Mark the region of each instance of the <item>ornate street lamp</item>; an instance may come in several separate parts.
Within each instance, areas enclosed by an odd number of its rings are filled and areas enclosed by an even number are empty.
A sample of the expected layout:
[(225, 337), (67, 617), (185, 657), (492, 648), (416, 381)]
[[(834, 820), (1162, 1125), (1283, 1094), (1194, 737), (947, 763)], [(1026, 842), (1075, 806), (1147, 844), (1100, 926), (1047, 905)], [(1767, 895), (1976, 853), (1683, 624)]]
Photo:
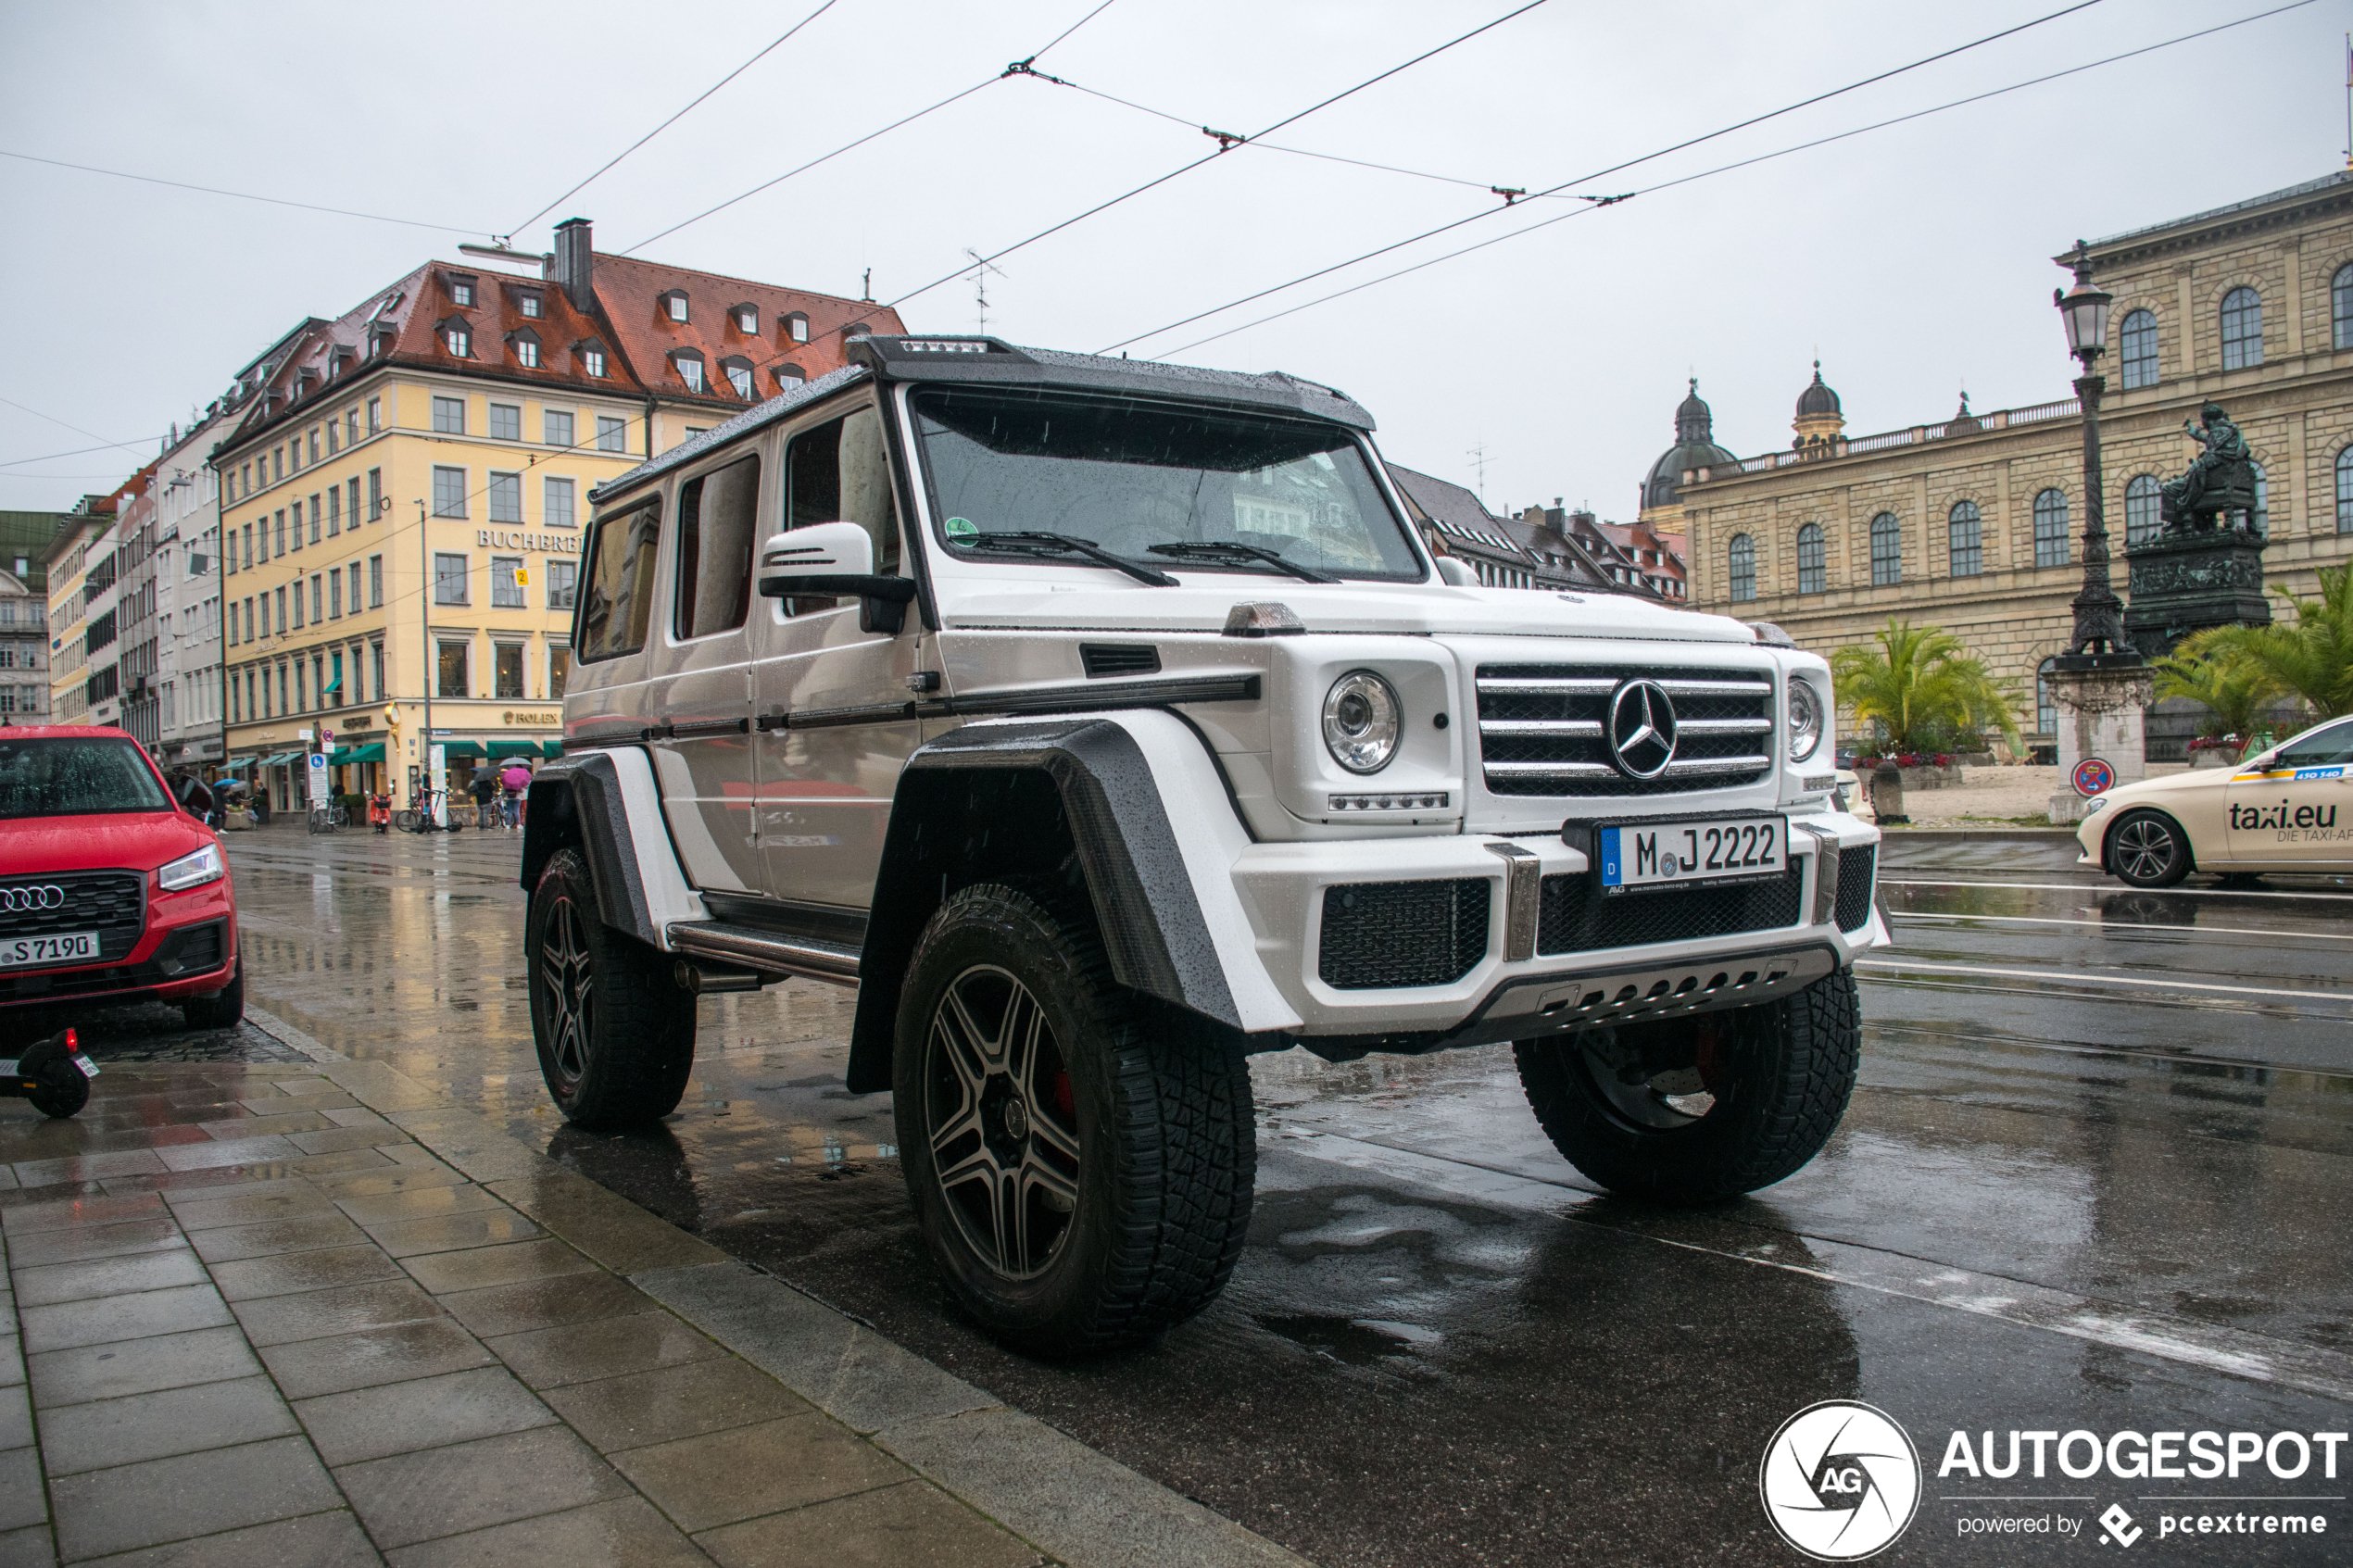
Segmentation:
[(2094, 370), (2103, 350), (2112, 296), (2092, 283), (2088, 247), (2081, 241), (2063, 263), (2074, 270), (2074, 288), (2053, 295), (2065, 325), (2069, 347), (2084, 372), (2073, 382), (2083, 414), (2084, 571), (2082, 587), (2072, 600), (2073, 620), (2070, 648), (2051, 660), (2050, 695), (2060, 714), (2056, 759), (2070, 786), (2052, 797), (2049, 814), (2052, 822), (2076, 822), (2085, 814), (2085, 794), (2145, 776), (2145, 709), (2152, 691), (2152, 675), (2126, 637), (2122, 602), (2110, 585), (2108, 540), (2105, 525), (2098, 409), (2106, 382)]
[(2054, 302), (2061, 312), (2070, 353), (2080, 361), (2083, 372), (2073, 383), (2082, 408), (2085, 512), (2083, 586), (2072, 602), (2073, 624), (2069, 653), (2073, 656), (2128, 656), (2131, 663), (2140, 662), (2125, 638), (2121, 602), (2110, 586), (2108, 569), (2110, 558), (2105, 523), (2098, 408), (2106, 381), (2094, 370), (2102, 353), (2112, 296), (2092, 283), (2087, 248), (2081, 240), (2070, 259), (2076, 282), (2071, 292), (2054, 291)]

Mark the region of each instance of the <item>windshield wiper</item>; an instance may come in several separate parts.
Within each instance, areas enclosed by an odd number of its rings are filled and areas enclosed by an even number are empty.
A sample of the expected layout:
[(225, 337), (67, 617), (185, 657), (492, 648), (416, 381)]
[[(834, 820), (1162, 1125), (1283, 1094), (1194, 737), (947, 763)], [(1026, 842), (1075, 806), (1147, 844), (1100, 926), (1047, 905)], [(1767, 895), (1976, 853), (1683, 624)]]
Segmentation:
[(1178, 586), (1177, 580), (1147, 564), (1125, 559), (1099, 547), (1094, 542), (1056, 533), (1014, 531), (984, 533), (971, 538), (955, 541), (962, 548), (1042, 557), (1067, 554), (1079, 555), (1123, 572), (1146, 584), (1156, 586)]
[(1338, 583), (1342, 580), (1293, 561), (1275, 550), (1231, 541), (1163, 543), (1147, 546), (1148, 552), (1181, 560), (1194, 560), (1233, 565), (1265, 564), (1307, 583)]

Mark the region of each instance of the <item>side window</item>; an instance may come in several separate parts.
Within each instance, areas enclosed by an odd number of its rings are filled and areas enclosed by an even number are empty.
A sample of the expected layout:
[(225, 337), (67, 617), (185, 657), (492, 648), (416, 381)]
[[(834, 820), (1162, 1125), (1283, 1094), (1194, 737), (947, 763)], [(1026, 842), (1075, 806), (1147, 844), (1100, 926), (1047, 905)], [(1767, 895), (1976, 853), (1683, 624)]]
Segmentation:
[(876, 573), (896, 575), (900, 560), (899, 530), (880, 416), (870, 407), (795, 435), (786, 449), (783, 521), (787, 529), (845, 520), (861, 523), (874, 539)]
[(2273, 765), (2285, 768), (2322, 766), (2353, 762), (2353, 719), (2321, 730), (2284, 749)]
[(756, 454), (688, 482), (681, 490), (678, 509), (677, 582), (673, 635), (680, 642), (740, 628), (746, 620), (757, 530), (760, 461)]
[(599, 518), (589, 543), (575, 641), (578, 660), (587, 662), (635, 652), (643, 646), (649, 623), (659, 533), (659, 502)]

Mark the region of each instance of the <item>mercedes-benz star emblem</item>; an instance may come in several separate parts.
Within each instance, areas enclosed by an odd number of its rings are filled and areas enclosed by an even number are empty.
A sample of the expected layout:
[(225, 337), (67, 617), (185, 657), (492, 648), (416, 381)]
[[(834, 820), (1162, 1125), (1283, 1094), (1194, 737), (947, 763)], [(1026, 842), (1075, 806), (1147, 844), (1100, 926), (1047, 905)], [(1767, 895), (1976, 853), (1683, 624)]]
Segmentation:
[(62, 887), (55, 884), (21, 885), (0, 888), (0, 912), (25, 913), (60, 909), (66, 902), (66, 893)]
[(1606, 735), (1612, 761), (1629, 779), (1645, 782), (1660, 777), (1671, 764), (1676, 751), (1677, 721), (1671, 699), (1658, 682), (1631, 679), (1618, 685), (1610, 701)]

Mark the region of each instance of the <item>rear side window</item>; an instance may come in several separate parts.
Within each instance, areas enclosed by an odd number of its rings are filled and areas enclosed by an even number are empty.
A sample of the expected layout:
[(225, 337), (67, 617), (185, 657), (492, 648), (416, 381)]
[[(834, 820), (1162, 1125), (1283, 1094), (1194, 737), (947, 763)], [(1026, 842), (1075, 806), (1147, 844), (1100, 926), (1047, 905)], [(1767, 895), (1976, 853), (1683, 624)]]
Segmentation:
[(677, 530), (679, 543), (673, 634), (681, 642), (742, 627), (747, 617), (757, 523), (760, 461), (756, 454), (689, 482), (680, 491)]
[(659, 535), (659, 501), (598, 519), (590, 541), (575, 629), (574, 645), (579, 662), (589, 662), (635, 652), (644, 646), (650, 619)]
[(0, 740), (0, 820), (170, 809), (170, 804), (133, 742), (125, 738)]

